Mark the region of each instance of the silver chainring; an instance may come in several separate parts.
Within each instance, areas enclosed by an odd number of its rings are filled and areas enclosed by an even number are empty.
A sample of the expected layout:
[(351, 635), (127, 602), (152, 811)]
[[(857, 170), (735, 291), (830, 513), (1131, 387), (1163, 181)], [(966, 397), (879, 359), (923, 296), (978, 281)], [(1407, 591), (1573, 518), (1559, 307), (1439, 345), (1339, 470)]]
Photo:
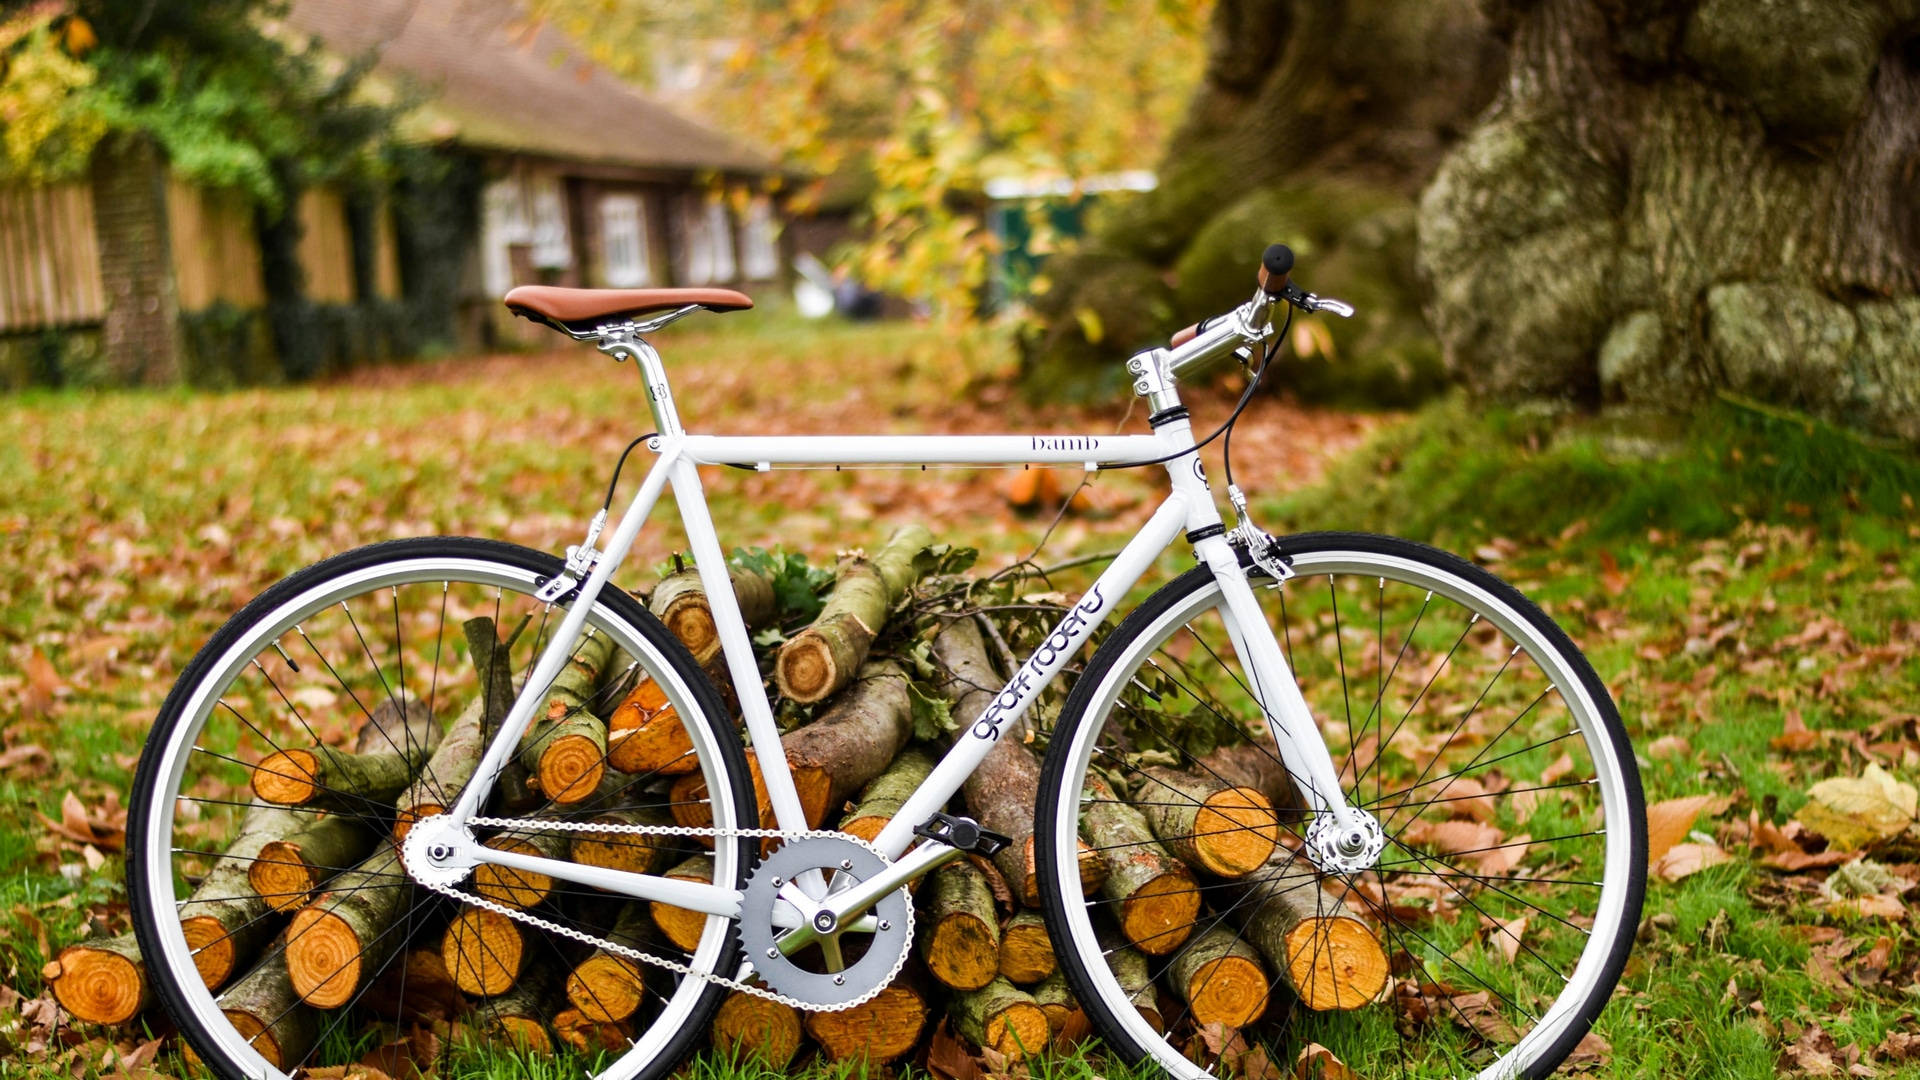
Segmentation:
[[(815, 917), (823, 891), (843, 889), (883, 871), (890, 863), (878, 850), (856, 838), (842, 834), (813, 834), (784, 843), (750, 871), (743, 893), (738, 931), (744, 959), (771, 990), (812, 1010), (837, 1010), (870, 997), (892, 982), (904, 964), (913, 941), (913, 909), (905, 886), (878, 900), (863, 919), (821, 936), (819, 944), (801, 949), (797, 958), (782, 955), (776, 942), (785, 933), (774, 925), (776, 907), (787, 906), (803, 921)], [(848, 948), (864, 945), (864, 952), (848, 961)]]

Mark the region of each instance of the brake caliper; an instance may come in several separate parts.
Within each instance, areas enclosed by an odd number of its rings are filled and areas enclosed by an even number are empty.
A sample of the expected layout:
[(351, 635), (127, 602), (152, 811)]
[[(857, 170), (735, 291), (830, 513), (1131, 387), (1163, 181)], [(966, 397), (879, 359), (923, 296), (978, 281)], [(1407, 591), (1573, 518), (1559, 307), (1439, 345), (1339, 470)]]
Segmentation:
[(1229, 484), (1228, 494), (1238, 522), (1228, 534), (1229, 542), (1243, 548), (1256, 566), (1267, 574), (1278, 584), (1294, 576), (1291, 557), (1284, 552), (1277, 539), (1254, 523), (1250, 515), (1245, 494), (1238, 486)]

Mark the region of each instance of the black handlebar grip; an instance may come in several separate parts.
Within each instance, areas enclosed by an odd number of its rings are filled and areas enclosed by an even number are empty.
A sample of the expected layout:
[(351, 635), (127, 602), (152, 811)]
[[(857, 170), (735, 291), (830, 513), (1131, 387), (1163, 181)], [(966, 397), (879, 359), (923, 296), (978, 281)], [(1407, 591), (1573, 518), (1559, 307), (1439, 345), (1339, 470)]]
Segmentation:
[(1258, 282), (1261, 289), (1270, 296), (1277, 296), (1286, 289), (1290, 273), (1295, 261), (1294, 251), (1285, 244), (1276, 243), (1269, 246), (1264, 252)]

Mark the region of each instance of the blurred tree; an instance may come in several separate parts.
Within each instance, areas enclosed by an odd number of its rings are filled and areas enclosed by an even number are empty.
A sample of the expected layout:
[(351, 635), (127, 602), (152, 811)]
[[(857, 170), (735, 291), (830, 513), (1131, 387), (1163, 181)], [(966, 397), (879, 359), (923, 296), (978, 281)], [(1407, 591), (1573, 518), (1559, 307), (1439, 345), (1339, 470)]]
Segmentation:
[(1340, 357), (1340, 365), (1290, 359), (1285, 379), (1308, 397), (1406, 403), (1440, 384), (1439, 350), (1423, 324), (1414, 272), (1414, 198), (1449, 146), (1493, 96), (1502, 70), (1502, 49), (1478, 14), (1477, 0), (1219, 0), (1213, 11), (1205, 75), (1159, 167), (1159, 188), (1104, 218), (1081, 252), (1048, 265), (1053, 288), (1036, 302), (1041, 325), (1025, 338), (1026, 380), (1037, 393), (1104, 392), (1121, 375), (1116, 359), (1199, 317), (1214, 314), (1247, 298), (1264, 245), (1277, 240), (1293, 244), (1302, 259), (1302, 278), (1314, 288), (1355, 301), (1362, 310), (1352, 322), (1304, 323), (1298, 342)]
[(801, 170), (862, 188), (872, 237), (857, 253), (854, 269), (868, 285), (932, 301), (949, 313), (969, 313), (985, 277), (993, 242), (980, 213), (984, 179), (1006, 175), (1078, 178), (1121, 169), (1151, 167), (1205, 63), (1199, 32), (1206, 0), (1040, 0), (1014, 4), (977, 0), (930, 4), (909, 0), (735, 0), (692, 6), (652, 0), (534, 0), (533, 12), (556, 20), (601, 59), (638, 76), (668, 77), (661, 50), (720, 49), (724, 73), (700, 88), (701, 109), (726, 129), (755, 140)]
[(1510, 49), (1512, 76), (1471, 135), (1450, 154), (1422, 199), (1420, 268), (1433, 287), (1430, 316), (1452, 367), (1477, 391), (1504, 398), (1543, 397), (1671, 410), (1725, 389), (1920, 442), (1920, 67), (1920, 5), (1911, 0), (1501, 0), (1486, 6)]

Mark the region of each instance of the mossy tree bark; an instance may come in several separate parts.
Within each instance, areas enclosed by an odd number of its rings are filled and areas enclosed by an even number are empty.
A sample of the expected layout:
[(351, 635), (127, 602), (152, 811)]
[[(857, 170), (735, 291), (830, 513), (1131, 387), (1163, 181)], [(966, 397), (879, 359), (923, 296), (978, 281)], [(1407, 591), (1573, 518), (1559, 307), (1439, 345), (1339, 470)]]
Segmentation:
[(1428, 311), (1450, 366), (1479, 393), (1499, 398), (1549, 398), (1662, 410), (1689, 409), (1715, 392), (1731, 391), (1908, 440), (1920, 440), (1920, 209), (1914, 178), (1920, 159), (1920, 8), (1912, 0), (1504, 0), (1486, 5), (1509, 46), (1511, 76), (1470, 135), (1448, 155), (1420, 203), (1420, 271), (1433, 288)]
[(934, 543), (931, 533), (922, 525), (906, 525), (897, 530), (881, 548), (870, 556), (853, 552), (841, 557), (832, 591), (815, 622), (783, 645), (775, 656), (775, 677), (781, 695), (805, 705), (827, 700), (854, 679), (893, 607), (926, 569), (921, 554)]
[(1327, 320), (1341, 363), (1289, 361), (1283, 374), (1292, 389), (1309, 397), (1405, 403), (1432, 391), (1441, 381), (1437, 350), (1422, 321), (1414, 262), (1414, 196), (1458, 131), (1491, 99), (1500, 76), (1502, 51), (1471, 0), (1357, 0), (1339, 5), (1301, 0), (1221, 0), (1213, 11), (1207, 71), (1157, 171), (1159, 187), (1097, 219), (1083, 251), (1047, 264), (1052, 288), (1034, 300), (1044, 328), (1024, 341), (1026, 382), (1036, 394), (1097, 389), (1094, 378), (1118, 375), (1117, 361), (1137, 347), (1163, 343), (1171, 330), (1246, 300), (1265, 244), (1284, 240), (1300, 249), (1311, 288), (1356, 302), (1361, 314), (1352, 320)]

